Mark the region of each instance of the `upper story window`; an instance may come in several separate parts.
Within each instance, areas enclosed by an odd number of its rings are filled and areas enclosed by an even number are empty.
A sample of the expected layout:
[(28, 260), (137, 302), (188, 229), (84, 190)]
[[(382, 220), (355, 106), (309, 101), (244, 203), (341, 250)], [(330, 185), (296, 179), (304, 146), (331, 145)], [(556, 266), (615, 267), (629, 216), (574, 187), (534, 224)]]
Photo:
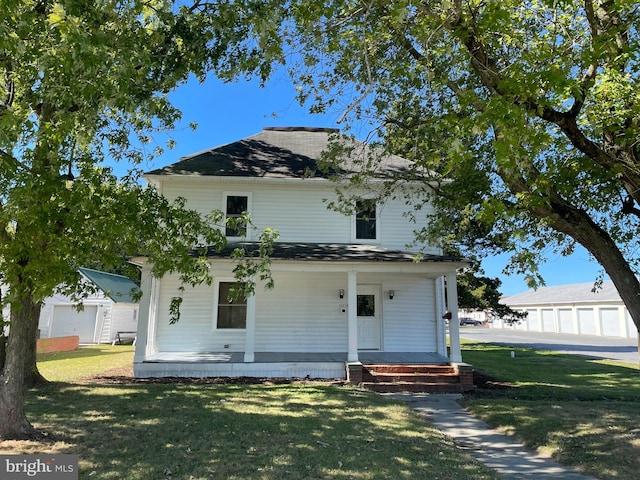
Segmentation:
[(242, 289), (244, 285), (233, 282), (226, 282), (222, 281), (218, 283), (218, 293), (216, 325), (217, 329), (246, 329), (246, 324), (247, 302), (245, 295), (239, 294), (234, 298), (231, 298), (231, 292), (233, 288)]
[[(250, 203), (250, 196), (247, 194), (225, 194), (225, 213), (226, 219), (238, 219), (245, 213), (249, 213)], [(247, 237), (247, 230), (246, 225), (236, 224), (231, 224), (227, 223), (225, 233), (227, 237)]]
[(379, 228), (378, 222), (377, 207), (376, 201), (373, 199), (361, 199), (356, 201), (355, 208), (355, 240), (377, 240)]

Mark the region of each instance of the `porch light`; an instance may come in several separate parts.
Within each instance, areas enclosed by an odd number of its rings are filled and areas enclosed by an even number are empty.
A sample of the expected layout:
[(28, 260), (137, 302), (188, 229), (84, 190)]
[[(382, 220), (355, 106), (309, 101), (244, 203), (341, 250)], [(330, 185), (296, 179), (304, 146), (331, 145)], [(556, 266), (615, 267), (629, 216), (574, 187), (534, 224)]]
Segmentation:
[(344, 298), (345, 290), (343, 289), (339, 289), (339, 297), (340, 299)]
[(389, 299), (393, 299), (395, 295), (395, 291), (393, 290), (389, 290)]

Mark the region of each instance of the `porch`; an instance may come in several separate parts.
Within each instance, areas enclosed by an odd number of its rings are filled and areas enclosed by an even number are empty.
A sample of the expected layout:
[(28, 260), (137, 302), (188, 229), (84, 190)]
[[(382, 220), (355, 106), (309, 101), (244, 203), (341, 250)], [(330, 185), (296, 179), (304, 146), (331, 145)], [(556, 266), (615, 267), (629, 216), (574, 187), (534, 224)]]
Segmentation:
[[(256, 352), (254, 362), (244, 362), (244, 352), (210, 352), (206, 353), (190, 352), (161, 352), (149, 355), (143, 362), (134, 363), (134, 375), (139, 378), (154, 377), (205, 377), (228, 376), (237, 377), (241, 376), (275, 378), (346, 378), (347, 352), (323, 353), (289, 352)], [(449, 359), (437, 353), (431, 352), (361, 352), (358, 357), (361, 364), (411, 364), (436, 365), (449, 364)]]
[(351, 383), (358, 384), (380, 391), (390, 382), (394, 384), (393, 390), (404, 389), (415, 391), (427, 389), (441, 391), (463, 391), (471, 388), (461, 387), (461, 383), (472, 383), (472, 377), (464, 373), (472, 371), (463, 364), (452, 364), (448, 358), (435, 352), (359, 352), (359, 362), (349, 362), (347, 352), (323, 353), (283, 352), (255, 352), (255, 362), (244, 362), (244, 352), (211, 352), (207, 353), (185, 352), (162, 352), (148, 356), (144, 362), (134, 363), (134, 375), (139, 378), (154, 377), (242, 377), (289, 378), (345, 378)]
[[(162, 352), (148, 356), (144, 363), (212, 363), (217, 364), (244, 363), (244, 352), (216, 352), (208, 353), (186, 352)], [(380, 364), (449, 364), (450, 360), (446, 357), (434, 352), (359, 352), (358, 356), (361, 363)], [(255, 352), (255, 363), (339, 363), (344, 365), (348, 356), (347, 352), (323, 353), (293, 352)]]

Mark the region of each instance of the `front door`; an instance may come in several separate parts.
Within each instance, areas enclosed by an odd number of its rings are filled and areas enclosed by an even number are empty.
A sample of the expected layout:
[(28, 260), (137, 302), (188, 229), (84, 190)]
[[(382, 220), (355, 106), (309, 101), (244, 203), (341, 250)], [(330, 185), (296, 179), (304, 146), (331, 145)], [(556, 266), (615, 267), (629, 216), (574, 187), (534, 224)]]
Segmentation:
[(380, 288), (376, 285), (358, 285), (357, 294), (358, 350), (380, 350), (381, 327), (380, 304)]

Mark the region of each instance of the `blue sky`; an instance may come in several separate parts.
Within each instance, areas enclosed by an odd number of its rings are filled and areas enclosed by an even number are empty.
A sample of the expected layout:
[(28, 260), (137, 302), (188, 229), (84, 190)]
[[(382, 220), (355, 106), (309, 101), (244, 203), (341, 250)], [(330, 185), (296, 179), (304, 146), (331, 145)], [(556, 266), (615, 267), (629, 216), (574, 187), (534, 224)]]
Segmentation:
[[(146, 171), (175, 162), (182, 156), (232, 142), (259, 132), (266, 126), (296, 126), (341, 127), (336, 122), (343, 111), (338, 111), (323, 115), (310, 115), (305, 108), (298, 105), (295, 99), (295, 88), (284, 74), (277, 75), (262, 89), (256, 81), (241, 81), (225, 84), (213, 78), (202, 84), (191, 82), (177, 89), (171, 96), (174, 104), (183, 111), (183, 120), (171, 137), (177, 142), (177, 146), (152, 162), (141, 167)], [(551, 254), (541, 270), (548, 286), (594, 281), (600, 269), (599, 265), (590, 259), (588, 253), (580, 247), (571, 257), (564, 257)], [(504, 295), (512, 295), (528, 289), (522, 276), (515, 275), (507, 277), (501, 272), (507, 262), (505, 255), (484, 260), (483, 266), (487, 275), (500, 278), (504, 282), (501, 290)], [(199, 128), (193, 132), (188, 126), (190, 122), (196, 122)], [(163, 141), (163, 137), (158, 135), (158, 141)], [(351, 131), (358, 137), (359, 131)]]

